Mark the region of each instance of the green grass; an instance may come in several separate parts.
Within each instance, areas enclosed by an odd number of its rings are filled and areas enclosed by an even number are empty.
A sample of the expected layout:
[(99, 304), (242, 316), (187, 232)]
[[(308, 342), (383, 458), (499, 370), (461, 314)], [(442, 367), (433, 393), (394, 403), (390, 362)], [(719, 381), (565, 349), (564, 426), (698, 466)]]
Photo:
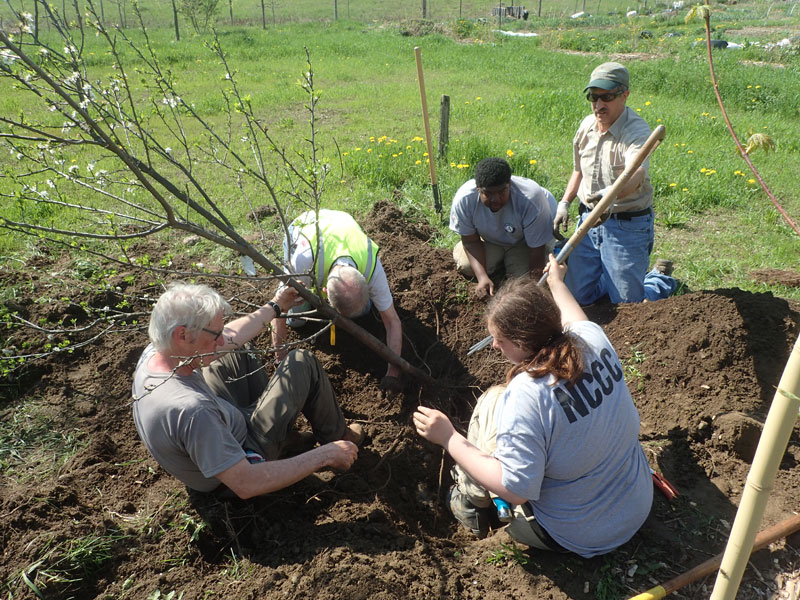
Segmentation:
[(2, 585), (8, 589), (9, 597), (13, 597), (13, 589), (25, 587), (38, 598), (44, 600), (47, 587), (58, 586), (67, 589), (96, 574), (112, 558), (114, 547), (128, 537), (115, 529), (101, 532), (95, 532), (63, 541), (48, 540), (38, 552), (36, 560), (14, 577)]
[(73, 428), (68, 422), (63, 422), (70, 417), (56, 419), (37, 400), (33, 399), (14, 407), (0, 423), (0, 472), (6, 478), (22, 481), (49, 476), (58, 472), (61, 468), (80, 448), (84, 444), (82, 432)]
[[(254, 112), (280, 143), (292, 151), (307, 150), (308, 123), (307, 98), (297, 83), (306, 66), (304, 47), (310, 52), (320, 104), (317, 114), (321, 155), (331, 168), (323, 195), (323, 205), (363, 213), (378, 199), (391, 197), (439, 228), (436, 245), (451, 245), (455, 239), (433, 210), (413, 47), (421, 47), (432, 134), (438, 131), (439, 97), (450, 96), (450, 140), (447, 155), (436, 159), (438, 186), (446, 211), (455, 190), (469, 177), (476, 162), (488, 155), (508, 156), (516, 173), (534, 178), (560, 198), (572, 168), (571, 138), (589, 107), (580, 93), (593, 67), (618, 52), (638, 54), (626, 59), (633, 85), (628, 104), (652, 125), (665, 124), (668, 136), (650, 160), (657, 224), (655, 256), (667, 256), (676, 262), (676, 274), (691, 290), (733, 286), (800, 299), (798, 289), (755, 283), (747, 273), (758, 268), (795, 269), (797, 236), (786, 226), (736, 151), (713, 94), (704, 47), (691, 44), (704, 36), (701, 22), (684, 23), (685, 14), (665, 15), (657, 3), (653, 15), (625, 18), (623, 7), (608, 6), (590, 18), (568, 19), (578, 4), (562, 2), (560, 15), (509, 24), (513, 29), (538, 31), (536, 39), (496, 35), (493, 23), (469, 19), (444, 21), (419, 38), (407, 22), (359, 22), (343, 19), (341, 1), (339, 23), (284, 22), (263, 32), (258, 26), (220, 26), (219, 36), (242, 92), (250, 96)], [(725, 106), (743, 143), (751, 132), (769, 133), (777, 143), (775, 153), (756, 152), (751, 157), (768, 185), (796, 222), (800, 217), (793, 166), (799, 162), (800, 57), (790, 49), (765, 50), (762, 45), (797, 27), (800, 13), (788, 18), (788, 8), (773, 7), (769, 19), (774, 31), (760, 35), (761, 46), (713, 53)], [(151, 42), (174, 75), (181, 94), (214, 126), (224, 131), (226, 114), (220, 91), (226, 84), (220, 63), (204, 46), (210, 35), (188, 35), (177, 44), (169, 26), (150, 31)], [(263, 189), (248, 185), (241, 191), (217, 169), (201, 174), (204, 185), (241, 232), (254, 229), (245, 216), (249, 206), (269, 201)], [(714, 4), (712, 16), (713, 36), (744, 44), (765, 24), (767, 3), (744, 2), (734, 5)], [(16, 115), (21, 109), (35, 119), (53, 119), (45, 108), (34, 108), (25, 96), (7, 89), (0, 97), (0, 114)], [(111, 61), (94, 37), (87, 37), (85, 54), (94, 78), (111, 77)], [(27, 208), (27, 218), (64, 224), (78, 217), (38, 205)], [(12, 153), (0, 156), (7, 177), (0, 179), (0, 193), (14, 193), (11, 177), (20, 171)], [(2, 232), (0, 255), (22, 253), (29, 240)], [(146, 111), (149, 131), (174, 147), (162, 124)], [(190, 143), (207, 144), (203, 130), (184, 119)], [(0, 200), (0, 215), (19, 215), (19, 203), (10, 196)], [(274, 154), (270, 159), (282, 203), (290, 185), (280, 177)], [(84, 171), (93, 156), (79, 150), (68, 158)], [(432, 11), (452, 9), (456, 2), (428, 3)], [(221, 251), (215, 260), (230, 263), (230, 251)], [(76, 188), (75, 195), (89, 202), (99, 202)], [(142, 43), (141, 32), (129, 32), (136, 43)], [(138, 94), (144, 105), (148, 92), (142, 88)], [(478, 12), (480, 2), (463, 4)], [(351, 12), (364, 11), (352, 1)]]

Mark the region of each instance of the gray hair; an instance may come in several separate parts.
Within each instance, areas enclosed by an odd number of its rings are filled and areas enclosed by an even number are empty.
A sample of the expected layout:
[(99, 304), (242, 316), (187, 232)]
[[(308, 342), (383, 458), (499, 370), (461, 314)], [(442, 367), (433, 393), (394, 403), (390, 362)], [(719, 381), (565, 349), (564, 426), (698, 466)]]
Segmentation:
[(327, 291), (330, 303), (334, 309), (344, 316), (349, 318), (361, 316), (367, 311), (369, 304), (369, 293), (366, 279), (356, 268), (346, 265), (336, 265), (330, 272), (327, 282)]
[(166, 291), (159, 297), (152, 311), (148, 331), (149, 337), (155, 349), (159, 352), (169, 352), (171, 348), (171, 336), (176, 327), (185, 326), (189, 332), (198, 332), (205, 327), (220, 313), (227, 315), (232, 312), (229, 304), (220, 294), (208, 286), (199, 284), (190, 284), (180, 281), (176, 281), (169, 284)]

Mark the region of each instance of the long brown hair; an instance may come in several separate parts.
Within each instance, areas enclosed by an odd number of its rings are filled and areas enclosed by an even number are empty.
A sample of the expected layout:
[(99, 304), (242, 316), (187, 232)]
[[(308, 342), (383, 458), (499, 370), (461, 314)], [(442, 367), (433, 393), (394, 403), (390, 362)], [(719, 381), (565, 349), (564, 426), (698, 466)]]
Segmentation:
[(510, 341), (531, 353), (530, 358), (511, 367), (506, 374), (506, 384), (518, 374), (525, 371), (532, 377), (540, 377), (550, 374), (574, 384), (583, 371), (584, 362), (579, 341), (572, 335), (563, 331), (560, 312), (548, 289), (538, 285), (537, 281), (527, 276), (507, 281), (488, 305), (487, 318), (499, 332)]

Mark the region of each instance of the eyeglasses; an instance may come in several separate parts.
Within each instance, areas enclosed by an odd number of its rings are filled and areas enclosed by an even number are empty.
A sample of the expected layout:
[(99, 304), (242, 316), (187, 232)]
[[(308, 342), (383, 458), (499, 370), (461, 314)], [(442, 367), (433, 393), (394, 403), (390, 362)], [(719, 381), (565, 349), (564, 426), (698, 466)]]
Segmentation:
[(624, 93), (626, 91), (624, 88), (617, 91), (600, 94), (593, 93), (591, 92), (587, 92), (586, 97), (587, 101), (594, 103), (600, 100), (606, 103), (608, 103), (612, 101)]
[(217, 331), (206, 328), (201, 328), (201, 330), (214, 336), (214, 341), (216, 342), (222, 334), (224, 330), (221, 330)]

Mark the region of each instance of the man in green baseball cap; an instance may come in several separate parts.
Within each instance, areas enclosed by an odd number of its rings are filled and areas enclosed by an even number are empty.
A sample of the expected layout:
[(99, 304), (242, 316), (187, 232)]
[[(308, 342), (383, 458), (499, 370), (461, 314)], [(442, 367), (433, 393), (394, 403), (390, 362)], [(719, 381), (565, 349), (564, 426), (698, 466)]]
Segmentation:
[[(580, 305), (592, 304), (607, 295), (611, 303), (651, 301), (667, 297), (675, 291), (678, 282), (671, 277), (672, 262), (660, 260), (647, 272), (654, 241), (653, 189), (649, 176), (649, 159), (633, 173), (626, 185), (619, 192), (608, 219), (590, 230), (579, 242), (570, 255), (565, 282)], [(579, 198), (578, 227), (639, 152), (651, 133), (649, 125), (634, 111), (625, 105), (629, 92), (629, 73), (626, 67), (616, 62), (606, 62), (593, 69), (584, 92), (593, 112), (583, 120), (573, 140), (573, 157), (574, 169), (558, 207), (553, 229), (566, 231), (569, 221), (569, 204), (575, 198)]]
[(589, 84), (584, 89), (585, 93), (591, 88), (599, 88), (605, 90), (613, 90), (621, 86), (626, 90), (629, 88), (629, 74), (627, 69), (621, 64), (614, 62), (606, 62), (595, 68), (591, 75)]

